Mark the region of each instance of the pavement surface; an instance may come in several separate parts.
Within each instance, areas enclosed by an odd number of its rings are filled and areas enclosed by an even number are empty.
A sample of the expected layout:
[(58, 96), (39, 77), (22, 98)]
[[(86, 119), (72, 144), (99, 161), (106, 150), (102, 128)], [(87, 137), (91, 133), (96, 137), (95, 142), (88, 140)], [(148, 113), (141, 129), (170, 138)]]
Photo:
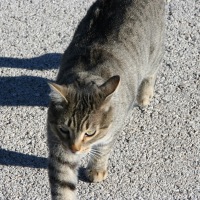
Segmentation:
[[(80, 200), (161, 200), (187, 199), (196, 200), (200, 199), (200, 56), (200, 0), (171, 0), (166, 7), (166, 20), (167, 28), (164, 60), (157, 79), (156, 92), (151, 105), (144, 109), (134, 108), (123, 132), (119, 137), (110, 159), (109, 177), (104, 182), (96, 184), (86, 182), (81, 174), (78, 186), (78, 195)], [(59, 0), (55, 1), (39, 0), (20, 1), (10, 0), (2, 0), (0, 4), (0, 200), (50, 200), (47, 172), (46, 119), (49, 89), (47, 85), (47, 80), (54, 80), (56, 76), (60, 58), (70, 41), (77, 25), (93, 1), (89, 0)], [(86, 166), (84, 161), (82, 167)]]

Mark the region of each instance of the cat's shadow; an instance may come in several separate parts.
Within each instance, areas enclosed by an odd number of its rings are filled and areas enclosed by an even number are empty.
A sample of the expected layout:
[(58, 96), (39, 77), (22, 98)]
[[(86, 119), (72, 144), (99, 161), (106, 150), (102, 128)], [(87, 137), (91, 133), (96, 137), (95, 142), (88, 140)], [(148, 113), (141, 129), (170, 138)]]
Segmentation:
[(39, 70), (43, 70), (56, 69), (59, 64), (61, 56), (61, 54), (59, 53), (48, 53), (37, 57), (29, 58), (18, 58), (4, 57), (0, 57), (0, 67), (13, 68), (22, 69)]
[[(48, 163), (48, 159), (44, 157), (34, 156), (36, 155), (30, 155), (18, 152), (10, 151), (11, 150), (0, 149), (0, 165), (13, 166), (27, 167), (32, 168), (43, 169), (47, 169)], [(86, 175), (86, 168), (82, 167), (80, 167), (78, 171), (78, 177), (80, 181), (87, 182), (89, 183), (90, 182)]]
[(81, 166), (78, 171), (78, 176), (79, 180), (84, 182), (91, 183), (88, 178), (86, 174), (86, 168), (85, 168)]
[(27, 167), (34, 168), (39, 168), (46, 169), (47, 167), (47, 158), (43, 157), (40, 157), (32, 155), (24, 154), (19, 152), (9, 151), (11, 150), (0, 149), (0, 165), (13, 166)]
[[(14, 69), (13, 72), (13, 76), (9, 76), (5, 75), (1, 72), (0, 83), (0, 106), (48, 106), (48, 99), (49, 88), (47, 84), (48, 80), (49, 79), (36, 76), (25, 76), (27, 75), (20, 76), (16, 76)], [(28, 59), (24, 59), (4, 57), (0, 57), (0, 68), (14, 68), (18, 71), (21, 69), (35, 70), (39, 70), (44, 71), (44, 75), (46, 70), (56, 69), (59, 67), (61, 56), (61, 54), (57, 53), (49, 53), (38, 57)]]
[[(49, 88), (47, 84), (48, 80), (49, 79), (36, 76), (16, 76), (14, 73), (13, 76), (9, 76), (5, 75), (1, 71), (0, 82), (0, 106), (47, 106), (48, 104), (49, 96), (48, 98)], [(45, 72), (45, 70), (57, 69), (59, 66), (61, 58), (61, 54), (57, 53), (49, 53), (38, 57), (26, 59), (15, 58), (5, 57), (0, 57), (0, 68), (12, 68), (19, 71), (21, 69), (36, 70), (40, 70)], [(48, 163), (47, 158), (35, 156), (3, 149), (0, 149), (0, 165), (25, 167), (47, 169)], [(89, 182), (85, 174), (85, 168), (80, 166), (78, 173), (79, 180), (86, 182)]]

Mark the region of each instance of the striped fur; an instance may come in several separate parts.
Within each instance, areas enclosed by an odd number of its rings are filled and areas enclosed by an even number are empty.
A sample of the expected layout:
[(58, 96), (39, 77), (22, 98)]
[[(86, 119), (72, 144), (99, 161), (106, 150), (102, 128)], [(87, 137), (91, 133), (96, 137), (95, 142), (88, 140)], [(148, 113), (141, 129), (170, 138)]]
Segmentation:
[(47, 122), (48, 128), (49, 164), (48, 168), (52, 199), (55, 200), (76, 200), (77, 171), (78, 165), (81, 158), (85, 153), (90, 152), (91, 158), (88, 164), (87, 171), (88, 178), (92, 181), (97, 182), (104, 180), (107, 176), (107, 168), (109, 156), (117, 135), (121, 132), (125, 119), (128, 115), (130, 109), (136, 102), (143, 106), (148, 105), (153, 95), (156, 76), (157, 71), (162, 59), (163, 51), (164, 17), (164, 0), (97, 0), (91, 7), (86, 15), (80, 23), (69, 46), (63, 56), (62, 63), (57, 78), (56, 83), (49, 83), (51, 90), (51, 102), (48, 111), (48, 118)]

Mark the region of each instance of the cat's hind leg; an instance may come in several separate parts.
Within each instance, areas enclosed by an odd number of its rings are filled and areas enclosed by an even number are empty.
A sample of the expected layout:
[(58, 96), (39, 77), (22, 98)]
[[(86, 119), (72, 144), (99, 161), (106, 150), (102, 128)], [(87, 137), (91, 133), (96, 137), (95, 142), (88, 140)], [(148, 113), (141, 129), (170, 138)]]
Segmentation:
[(143, 107), (149, 105), (150, 102), (153, 96), (154, 92), (154, 87), (155, 83), (156, 75), (153, 75), (149, 76), (145, 78), (144, 78), (139, 87), (137, 97), (137, 101), (140, 107), (141, 106)]

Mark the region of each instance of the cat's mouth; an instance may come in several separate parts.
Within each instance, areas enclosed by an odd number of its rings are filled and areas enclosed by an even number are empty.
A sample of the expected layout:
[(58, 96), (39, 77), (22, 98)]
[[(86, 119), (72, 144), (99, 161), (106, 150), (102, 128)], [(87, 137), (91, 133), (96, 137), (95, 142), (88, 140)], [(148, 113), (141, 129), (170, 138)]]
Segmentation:
[(64, 149), (64, 150), (69, 151), (74, 154), (87, 154), (91, 151), (91, 147), (81, 148), (80, 149), (80, 150), (75, 151), (74, 149), (68, 148), (70, 147), (65, 144), (63, 142), (62, 145)]
[(81, 149), (80, 150), (75, 152), (71, 150), (72, 153), (79, 155), (84, 154), (82, 155), (87, 154), (91, 151), (91, 148), (87, 147), (89, 148)]
[(80, 154), (78, 155), (84, 154), (88, 154), (91, 150), (91, 146), (83, 146), (83, 145), (78, 147), (78, 148), (74, 145), (69, 145), (69, 144), (62, 141), (62, 146), (65, 151), (70, 152), (73, 154), (78, 154), (76, 155)]
[(91, 148), (89, 147), (85, 149), (81, 152), (85, 153), (89, 153), (91, 150)]

